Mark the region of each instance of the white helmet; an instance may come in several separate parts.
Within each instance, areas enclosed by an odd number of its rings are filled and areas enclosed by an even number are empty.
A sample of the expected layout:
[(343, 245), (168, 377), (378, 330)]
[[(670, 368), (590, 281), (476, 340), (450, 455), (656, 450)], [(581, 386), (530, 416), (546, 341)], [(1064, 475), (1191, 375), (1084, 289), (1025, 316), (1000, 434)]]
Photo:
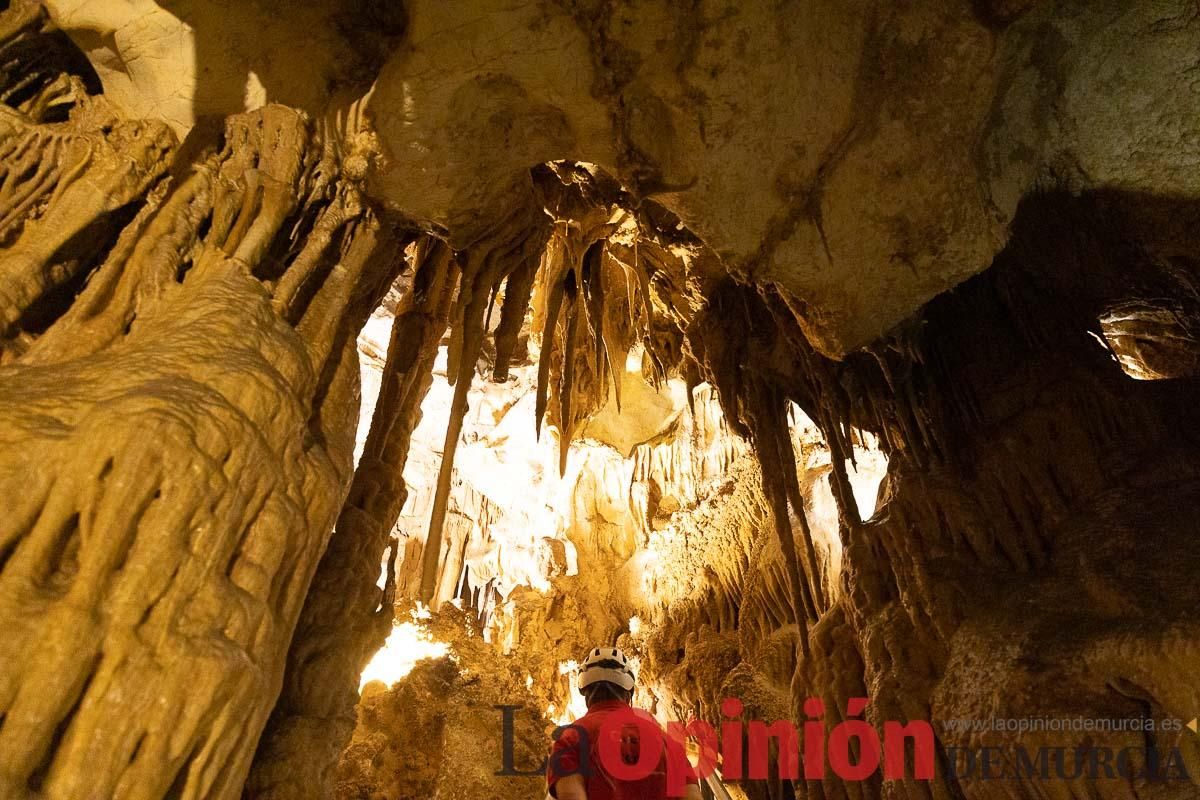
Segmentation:
[(579, 670), (578, 679), (578, 687), (581, 692), (587, 687), (597, 682), (606, 681), (616, 685), (627, 691), (632, 691), (635, 683), (635, 677), (629, 665), (628, 659), (620, 649), (613, 647), (598, 647), (591, 650)]

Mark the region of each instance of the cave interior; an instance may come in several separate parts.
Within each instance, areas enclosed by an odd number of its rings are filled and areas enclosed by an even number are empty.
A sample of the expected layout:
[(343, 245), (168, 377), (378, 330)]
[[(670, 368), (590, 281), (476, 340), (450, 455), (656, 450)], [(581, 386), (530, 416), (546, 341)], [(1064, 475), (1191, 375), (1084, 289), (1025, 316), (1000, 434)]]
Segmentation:
[[(702, 780), (704, 800), (1180, 800), (1200, 796), (1200, 11), (1194, 0), (13, 0), (0, 4), (0, 799), (542, 800), (552, 732), (586, 712), (577, 686), (580, 657), (595, 645), (618, 646), (634, 659), (636, 703), (660, 720), (740, 725)], [(872, 759), (861, 735), (851, 747), (836, 729), (884, 736), (888, 725), (923, 720), (932, 732), (931, 776), (901, 748), (898, 776), (873, 761), (852, 777), (827, 765), (801, 774), (782, 739), (766, 751), (765, 775), (747, 775), (726, 746), (746, 744), (750, 722), (784, 720), (805, 731), (801, 748), (839, 741), (857, 767)]]

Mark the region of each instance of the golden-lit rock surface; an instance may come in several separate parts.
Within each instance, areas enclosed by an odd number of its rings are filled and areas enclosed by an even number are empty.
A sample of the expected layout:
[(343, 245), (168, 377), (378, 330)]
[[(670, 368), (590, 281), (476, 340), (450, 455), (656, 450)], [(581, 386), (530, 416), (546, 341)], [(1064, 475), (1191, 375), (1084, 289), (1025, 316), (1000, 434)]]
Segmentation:
[[(1, 673), (0, 790), (17, 797), (28, 785), (48, 797), (161, 796), (173, 786), (195, 797), (238, 792), (280, 685), (292, 632), (350, 473), (358, 379), (353, 347), (342, 346), (344, 331), (358, 328), (392, 278), (396, 259), (381, 258), (376, 246), (396, 239), (361, 203), (332, 160), (323, 161), (312, 126), (301, 113), (277, 105), (228, 120), (223, 147), (210, 149), (173, 192), (165, 177), (175, 140), (162, 125), (121, 122), (98, 100), (85, 100), (68, 123), (39, 125), (13, 111), (6, 118), (8, 236), (3, 256), (2, 481), (11, 502), (0, 539), (5, 557), (0, 593), (6, 656)], [(313, 236), (298, 236), (292, 226), (303, 216), (316, 223)], [(327, 240), (338, 240), (340, 255), (326, 253)]]
[[(806, 721), (805, 699), (822, 700), (826, 733), (845, 721), (851, 698), (868, 698), (866, 724), (931, 720), (938, 768), (931, 780), (823, 777), (728, 781), (737, 800), (1077, 798), (1187, 800), (1200, 780), (1194, 675), (1200, 666), (1193, 514), (1199, 499), (1200, 264), (1196, 8), (1183, 0), (736, 3), (311, 0), (288, 5), (222, 0), (15, 0), (0, 11), (0, 762), (0, 797), (44, 800), (540, 796), (537, 778), (499, 780), (500, 704), (522, 704), (520, 763), (537, 762), (553, 726), (580, 713), (574, 661), (598, 642), (621, 645), (637, 660), (640, 702), (661, 718), (721, 721), (720, 700), (741, 697), (745, 719)], [(953, 758), (981, 746), (1127, 749), (1139, 769), (1166, 755), (1189, 774), (1183, 780), (955, 776)], [(947, 725), (1012, 717), (1152, 720), (1157, 729), (1017, 733)]]
[(801, 305), (804, 330), (819, 350), (838, 357), (884, 333), (934, 296), (986, 268), (1005, 242), (1019, 200), (1046, 179), (1082, 190), (1105, 188), (1196, 195), (1197, 124), (1191, 114), (1194, 54), (1190, 3), (997, 3), (926, 0), (901, 7), (828, 1), (779, 7), (766, 3), (703, 2), (685, 10), (672, 2), (515, 4), (490, 0), (406, 3), (402, 12), (369, 0), (305, 0), (279, 15), (267, 4), (203, 0), (158, 5), (150, 0), (52, 0), (47, 8), (96, 64), (107, 91), (129, 116), (164, 118), (182, 134), (203, 114), (230, 114), (274, 100), (319, 113), (347, 86), (379, 70), (367, 108), (387, 155), (372, 179), (373, 192), (392, 206), (464, 246), (478, 239), (533, 165), (560, 158), (601, 164), (640, 195), (657, 197), (713, 248), (736, 274), (771, 283)]
[(468, 615), (449, 610), (430, 626), (432, 635), (451, 644), (450, 655), (420, 662), (396, 684), (386, 688), (377, 682), (364, 687), (358, 727), (338, 766), (336, 796), (348, 800), (400, 800), (434, 797), (463, 800), (485, 797), (540, 800), (546, 795), (542, 774), (518, 776), (495, 775), (505, 767), (502, 711), (496, 705), (522, 706), (512, 711), (511, 766), (514, 771), (535, 772), (545, 755), (545, 743), (554, 726), (541, 716), (538, 696), (529, 689), (520, 659), (504, 656), (484, 642)]

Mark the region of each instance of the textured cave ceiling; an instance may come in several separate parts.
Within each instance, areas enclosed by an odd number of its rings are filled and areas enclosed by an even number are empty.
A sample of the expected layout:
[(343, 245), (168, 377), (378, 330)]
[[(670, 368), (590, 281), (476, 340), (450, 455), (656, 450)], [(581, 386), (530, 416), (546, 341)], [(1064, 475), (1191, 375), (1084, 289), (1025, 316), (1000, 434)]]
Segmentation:
[(672, 3), (357, 2), (306, 0), (281, 13), (273, 3), (210, 0), (49, 0), (50, 16), (89, 54), (112, 102), (131, 116), (164, 118), (183, 137), (199, 119), (278, 101), (317, 113), (351, 104), (369, 87), (370, 95), (352, 113), (365, 115), (385, 155), (370, 178), (370, 194), (461, 247), (487, 236), (499, 210), (524, 194), (529, 167), (559, 158), (600, 164), (640, 197), (652, 197), (675, 213), (737, 275), (775, 286), (796, 305), (806, 334), (817, 349), (835, 357), (875, 340), (938, 294), (988, 267), (1005, 242), (1020, 199), (1044, 181), (1079, 191), (1104, 189), (1186, 196), (1199, 192), (1200, 137), (1194, 109), (1194, 11), (1187, 2), (911, 2), (702, 3), (694, 8)]

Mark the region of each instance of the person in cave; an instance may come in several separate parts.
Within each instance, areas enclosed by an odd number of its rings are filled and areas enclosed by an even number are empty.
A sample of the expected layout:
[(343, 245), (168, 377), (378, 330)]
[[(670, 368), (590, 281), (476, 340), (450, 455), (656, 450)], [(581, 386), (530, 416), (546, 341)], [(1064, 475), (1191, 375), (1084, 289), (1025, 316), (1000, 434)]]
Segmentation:
[[(684, 800), (702, 800), (697, 778), (690, 765), (681, 757), (672, 762), (669, 748), (660, 728), (646, 712), (635, 709), (631, 704), (636, 679), (625, 654), (616, 647), (596, 647), (591, 650), (581, 666), (578, 677), (579, 690), (586, 700), (587, 713), (557, 732), (547, 770), (548, 792), (558, 800), (665, 800), (668, 796), (668, 774), (673, 767), (684, 772)], [(658, 739), (659, 754), (656, 765), (648, 770), (640, 769), (642, 746), (650, 729)]]

